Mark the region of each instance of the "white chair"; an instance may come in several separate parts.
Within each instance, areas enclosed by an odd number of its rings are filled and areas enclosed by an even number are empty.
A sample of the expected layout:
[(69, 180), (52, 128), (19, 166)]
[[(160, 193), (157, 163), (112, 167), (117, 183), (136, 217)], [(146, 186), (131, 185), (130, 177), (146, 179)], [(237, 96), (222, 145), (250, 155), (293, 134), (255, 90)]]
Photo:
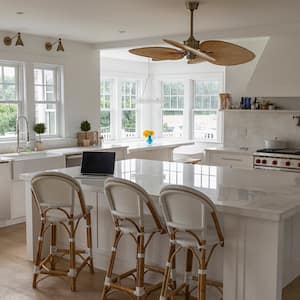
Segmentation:
[[(157, 272), (163, 275), (164, 269), (145, 264), (145, 251), (151, 240), (156, 233), (161, 234), (166, 232), (162, 224), (159, 216), (149, 196), (144, 189), (138, 185), (127, 180), (115, 178), (109, 178), (105, 181), (104, 188), (105, 194), (110, 208), (115, 228), (115, 234), (110, 261), (107, 271), (101, 299), (105, 299), (109, 292), (118, 291), (127, 293), (131, 298), (138, 299), (143, 299), (152, 292), (161, 288), (162, 282), (145, 288), (144, 285), (144, 275), (145, 271), (152, 271)], [(137, 253), (133, 253), (136, 257), (136, 268), (118, 276), (112, 277), (116, 254), (119, 242), (123, 235), (128, 235), (132, 237), (137, 246)], [(135, 288), (131, 289), (122, 284), (121, 280), (132, 275), (135, 279)], [(150, 235), (146, 241), (145, 238), (146, 234)]]
[[(160, 202), (170, 239), (170, 246), (168, 259), (165, 270), (164, 280), (161, 292), (160, 300), (164, 300), (174, 296), (180, 291), (184, 289), (187, 299), (192, 291), (191, 286), (193, 280), (196, 280), (198, 289), (197, 299), (202, 300), (206, 300), (206, 285), (211, 285), (217, 288), (222, 295), (222, 283), (210, 280), (207, 280), (207, 270), (208, 264), (213, 253), (217, 246), (224, 247), (224, 237), (218, 219), (215, 206), (211, 200), (201, 192), (186, 186), (176, 185), (167, 185), (161, 189), (160, 198)], [(186, 249), (186, 261), (184, 281), (182, 285), (173, 291), (168, 291), (168, 284), (172, 262), (176, 255), (181, 249)], [(192, 268), (193, 258), (194, 256), (198, 264), (198, 272), (197, 276), (192, 276)], [(209, 218), (213, 225), (211, 229), (208, 225)]]
[[(94, 272), (92, 250), (91, 217), (90, 211), (93, 207), (86, 206), (83, 194), (79, 183), (71, 177), (57, 172), (42, 172), (33, 177), (31, 182), (33, 198), (38, 208), (41, 219), (40, 231), (38, 239), (38, 244), (35, 262), (33, 280), (33, 288), (36, 288), (38, 281), (38, 277), (41, 273), (47, 276), (69, 276), (71, 279), (71, 290), (76, 291), (76, 280), (79, 273), (84, 266), (88, 265), (92, 274)], [(86, 220), (87, 236), (87, 250), (77, 250), (75, 246), (75, 236), (79, 223), (82, 218)], [(57, 225), (61, 225), (67, 232), (69, 239), (69, 249), (59, 249), (56, 244), (57, 234)], [(44, 258), (42, 258), (43, 244), (45, 234), (50, 227), (50, 253)], [(68, 270), (57, 269), (56, 264), (59, 259), (68, 254), (70, 257)], [(81, 265), (76, 268), (76, 256), (82, 259)]]

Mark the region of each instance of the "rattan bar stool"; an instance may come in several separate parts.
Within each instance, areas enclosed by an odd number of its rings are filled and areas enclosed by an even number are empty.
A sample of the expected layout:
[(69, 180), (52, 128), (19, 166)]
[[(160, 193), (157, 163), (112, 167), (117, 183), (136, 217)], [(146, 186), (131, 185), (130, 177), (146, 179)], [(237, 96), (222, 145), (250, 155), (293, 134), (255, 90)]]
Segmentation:
[[(144, 299), (152, 292), (161, 288), (162, 282), (150, 286), (144, 287), (144, 273), (147, 271), (153, 271), (164, 275), (164, 269), (158, 267), (145, 264), (145, 252), (150, 242), (155, 234), (161, 234), (166, 233), (159, 216), (149, 196), (144, 189), (138, 185), (127, 180), (115, 178), (109, 178), (105, 181), (104, 188), (105, 194), (110, 208), (115, 228), (115, 234), (111, 256), (105, 279), (104, 287), (101, 299), (106, 299), (109, 293), (116, 291), (125, 292), (131, 299)], [(137, 246), (136, 261), (136, 268), (128, 271), (123, 274), (119, 275), (113, 277), (113, 270), (118, 246), (120, 239), (125, 235), (132, 237)], [(130, 288), (122, 284), (122, 280), (132, 275), (135, 279), (135, 289)], [(148, 235), (147, 241), (144, 237)]]
[[(71, 280), (71, 290), (76, 291), (76, 280), (79, 273), (87, 264), (91, 273), (94, 273), (92, 250), (91, 216), (90, 214), (91, 206), (86, 206), (83, 194), (79, 183), (70, 176), (56, 172), (42, 172), (33, 177), (31, 182), (33, 198), (38, 208), (41, 219), (40, 231), (39, 235), (33, 275), (33, 288), (36, 288), (38, 282), (49, 276), (69, 276)], [(79, 222), (84, 218), (86, 223), (87, 245), (87, 250), (78, 250), (75, 246), (75, 237)], [(59, 224), (65, 229), (69, 238), (69, 249), (61, 249), (57, 247), (57, 227)], [(50, 228), (50, 249), (49, 253), (46, 257), (42, 258), (43, 246), (45, 235)], [(57, 261), (69, 254), (69, 269), (57, 269)], [(83, 262), (76, 268), (76, 257), (79, 257)], [(38, 280), (38, 276), (46, 275)]]
[[(206, 300), (206, 285), (214, 286), (220, 293), (222, 298), (223, 284), (221, 283), (207, 279), (207, 271), (208, 265), (213, 253), (217, 246), (224, 247), (224, 238), (218, 218), (215, 206), (211, 200), (204, 194), (196, 190), (189, 187), (178, 185), (167, 185), (161, 189), (160, 198), (160, 203), (169, 234), (170, 242), (170, 246), (175, 245), (175, 250), (170, 248), (169, 255), (165, 270), (163, 285), (161, 291), (160, 300), (165, 300), (178, 294), (183, 291), (188, 299), (192, 291), (198, 288), (197, 295), (197, 299), (202, 300)], [(168, 291), (168, 284), (172, 262), (175, 257), (181, 250), (186, 250), (186, 262), (184, 279), (183, 283), (173, 291)], [(198, 264), (198, 274), (193, 277), (192, 271), (193, 257)], [(197, 281), (197, 286), (192, 288), (193, 281)], [(211, 219), (213, 227), (208, 226), (209, 219)]]

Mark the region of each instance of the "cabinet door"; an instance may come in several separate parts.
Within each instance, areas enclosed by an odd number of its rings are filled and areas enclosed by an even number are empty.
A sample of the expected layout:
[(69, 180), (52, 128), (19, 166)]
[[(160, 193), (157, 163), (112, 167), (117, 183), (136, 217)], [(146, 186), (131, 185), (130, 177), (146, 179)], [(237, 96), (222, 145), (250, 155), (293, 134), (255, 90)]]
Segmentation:
[(4, 163), (0, 163), (0, 191), (1, 189), (0, 198), (0, 220), (2, 221), (11, 219), (10, 218), (10, 201), (11, 179), (11, 164), (8, 162), (2, 162)]

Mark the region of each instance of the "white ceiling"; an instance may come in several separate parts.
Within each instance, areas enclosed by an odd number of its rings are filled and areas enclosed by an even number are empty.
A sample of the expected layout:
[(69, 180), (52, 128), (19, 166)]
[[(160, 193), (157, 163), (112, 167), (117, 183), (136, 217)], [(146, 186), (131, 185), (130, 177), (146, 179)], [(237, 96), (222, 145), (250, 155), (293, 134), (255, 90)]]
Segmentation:
[[(135, 40), (161, 36), (187, 35), (189, 30), (189, 14), (185, 7), (185, 0), (59, 0), (0, 0), (0, 30), (28, 33), (55, 37), (60, 36), (65, 39), (75, 40), (96, 43), (101, 43), (126, 40)], [(195, 31), (204, 34), (221, 31), (227, 32), (244, 29), (252, 29), (258, 31), (259, 27), (267, 26), (273, 28), (287, 24), (300, 24), (300, 0), (203, 0), (196, 14), (195, 21)], [(17, 15), (16, 11), (24, 11), (25, 15)], [(118, 30), (126, 30), (126, 33), (120, 34)]]

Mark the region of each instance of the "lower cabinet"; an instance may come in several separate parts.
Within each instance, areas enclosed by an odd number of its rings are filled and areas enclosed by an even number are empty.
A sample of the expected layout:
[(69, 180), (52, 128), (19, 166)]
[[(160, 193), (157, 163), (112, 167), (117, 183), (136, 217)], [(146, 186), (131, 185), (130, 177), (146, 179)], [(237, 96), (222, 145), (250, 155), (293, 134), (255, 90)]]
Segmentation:
[(1, 189), (0, 198), (0, 227), (5, 226), (7, 225), (6, 221), (10, 219), (10, 213), (11, 211), (10, 202), (11, 194), (10, 196), (12, 180), (11, 177), (11, 163), (9, 162), (1, 162), (0, 165), (0, 191)]
[(241, 168), (252, 169), (253, 167), (253, 155), (249, 153), (241, 153), (216, 151), (210, 150), (206, 150), (205, 158), (206, 164), (210, 165), (221, 166), (225, 166), (235, 168)]

